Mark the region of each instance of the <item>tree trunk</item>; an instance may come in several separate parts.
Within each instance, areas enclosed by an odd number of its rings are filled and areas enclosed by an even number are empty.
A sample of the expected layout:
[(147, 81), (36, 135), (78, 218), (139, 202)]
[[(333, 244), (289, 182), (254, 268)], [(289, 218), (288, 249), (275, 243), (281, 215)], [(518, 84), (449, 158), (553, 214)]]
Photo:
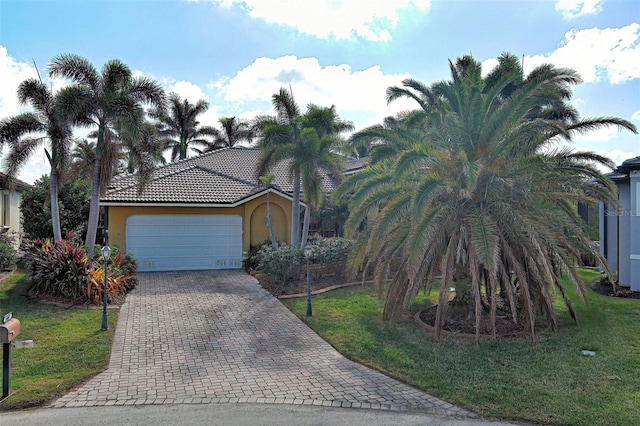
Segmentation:
[(292, 208), (291, 239), (291, 251), (300, 246), (300, 188), (301, 184), (300, 171), (296, 170), (294, 173), (293, 192)]
[(304, 216), (303, 225), (302, 237), (300, 247), (301, 250), (304, 250), (305, 246), (306, 246), (308, 237), (310, 222), (310, 213), (311, 207), (309, 203), (306, 204)]
[(179, 160), (186, 159), (187, 157), (188, 144), (187, 143), (182, 137), (180, 141), (179, 152)]
[(52, 222), (54, 241), (58, 241), (62, 240), (60, 217), (59, 213), (58, 190), (58, 179), (57, 172), (52, 169), (50, 175), (49, 191), (50, 193), (50, 202)]
[(90, 207), (87, 228), (87, 233), (85, 241), (85, 245), (91, 257), (93, 256), (93, 251), (95, 244), (99, 214), (100, 177), (101, 173), (101, 154), (104, 147), (105, 139), (105, 126), (101, 124), (98, 128), (98, 136), (96, 146), (96, 153), (93, 173), (92, 174), (92, 189), (90, 201)]
[(95, 243), (99, 216), (99, 205), (100, 163), (99, 159), (96, 159), (92, 176), (92, 188), (90, 202), (89, 219), (88, 217), (87, 233), (85, 241), (85, 245), (92, 255)]
[(271, 215), (270, 204), (269, 192), (267, 192), (266, 197), (266, 203), (267, 213), (266, 220), (269, 231), (272, 246), (274, 250), (278, 250), (278, 246), (277, 242), (273, 228)]

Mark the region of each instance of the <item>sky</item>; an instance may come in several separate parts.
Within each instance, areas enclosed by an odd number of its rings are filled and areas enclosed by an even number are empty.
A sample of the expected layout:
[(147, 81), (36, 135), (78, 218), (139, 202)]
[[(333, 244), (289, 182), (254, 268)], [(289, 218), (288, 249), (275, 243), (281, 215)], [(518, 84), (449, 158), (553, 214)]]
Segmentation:
[[(482, 62), (485, 74), (496, 64), (496, 58), (505, 51), (522, 58), (526, 73), (544, 62), (577, 70), (584, 82), (575, 88), (572, 101), (582, 117), (613, 116), (628, 120), (640, 127), (640, 0), (0, 0), (0, 119), (30, 110), (17, 102), (16, 89), (22, 80), (38, 76), (35, 66), (56, 91), (66, 82), (46, 79), (47, 65), (58, 54), (71, 53), (85, 57), (99, 69), (108, 59), (120, 59), (137, 74), (155, 79), (167, 90), (195, 102), (203, 98), (211, 105), (199, 122), (219, 127), (218, 118), (232, 116), (249, 119), (261, 114), (271, 114), (271, 96), (282, 87), (290, 88), (302, 109), (309, 103), (324, 106), (334, 105), (342, 118), (353, 121), (357, 130), (381, 122), (383, 118), (418, 106), (406, 99), (386, 104), (385, 89), (400, 85), (405, 78), (413, 78), (427, 84), (450, 78), (448, 61), (467, 54)], [(615, 129), (605, 129), (573, 138), (573, 149), (595, 151), (619, 163), (640, 154), (640, 136)], [(42, 151), (33, 155), (18, 177), (30, 183), (49, 172), (45, 157)]]

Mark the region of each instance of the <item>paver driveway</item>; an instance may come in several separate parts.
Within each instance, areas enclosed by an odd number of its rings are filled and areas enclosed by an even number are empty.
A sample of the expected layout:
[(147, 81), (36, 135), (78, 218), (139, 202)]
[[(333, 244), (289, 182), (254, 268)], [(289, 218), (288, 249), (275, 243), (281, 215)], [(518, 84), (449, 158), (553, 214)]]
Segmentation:
[(139, 285), (121, 308), (108, 369), (77, 389), (53, 403), (53, 407), (193, 403), (275, 403), (397, 410), (415, 410), (434, 414), (468, 416), (472, 414), (345, 358), (304, 324), (275, 298), (261, 288), (256, 280), (242, 271), (200, 271), (186, 272), (143, 273), (139, 275)]

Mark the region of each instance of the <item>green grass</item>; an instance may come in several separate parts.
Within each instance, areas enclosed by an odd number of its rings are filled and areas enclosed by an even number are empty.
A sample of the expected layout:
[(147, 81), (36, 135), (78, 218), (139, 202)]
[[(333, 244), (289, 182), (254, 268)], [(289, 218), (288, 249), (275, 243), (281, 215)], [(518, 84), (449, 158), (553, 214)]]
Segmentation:
[(21, 331), (16, 340), (33, 340), (36, 344), (35, 348), (20, 348), (12, 350), (11, 395), (0, 404), (0, 411), (44, 405), (73, 388), (104, 369), (108, 363), (113, 332), (116, 324), (118, 309), (109, 309), (109, 332), (101, 332), (101, 310), (69, 309), (29, 302), (23, 296), (29, 285), (23, 272), (17, 272), (0, 282), (0, 315), (11, 311), (21, 324)]
[[(640, 416), (640, 312), (640, 300), (608, 298), (589, 291), (588, 305), (576, 301), (579, 323), (573, 323), (561, 301), (557, 302), (560, 325), (559, 332), (541, 331), (537, 343), (524, 338), (482, 341), (478, 348), (473, 341), (444, 336), (438, 343), (433, 336), (407, 320), (392, 328), (381, 320), (381, 304), (372, 289), (350, 288), (313, 297), (313, 318), (305, 318), (305, 299), (293, 299), (283, 301), (291, 310), (346, 356), (420, 388), (438, 397), (492, 419), (566, 425), (636, 425)], [(583, 277), (590, 283), (598, 275), (590, 271), (582, 271)], [(581, 356), (581, 350), (595, 350), (596, 357)], [(419, 304), (429, 304), (429, 296), (419, 295)]]

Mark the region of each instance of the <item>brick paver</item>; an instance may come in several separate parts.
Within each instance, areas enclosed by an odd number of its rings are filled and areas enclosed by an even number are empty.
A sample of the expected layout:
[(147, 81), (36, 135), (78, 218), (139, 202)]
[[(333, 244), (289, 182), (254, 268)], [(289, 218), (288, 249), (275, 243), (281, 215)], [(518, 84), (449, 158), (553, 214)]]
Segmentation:
[(262, 288), (254, 278), (241, 271), (220, 271), (172, 272), (139, 274), (139, 285), (128, 297), (120, 312), (108, 369), (53, 403), (53, 407), (160, 404), (249, 403), (285, 404), (377, 409), (384, 410), (413, 410), (442, 415), (473, 416), (473, 414), (347, 359), (319, 337), (276, 299)]

